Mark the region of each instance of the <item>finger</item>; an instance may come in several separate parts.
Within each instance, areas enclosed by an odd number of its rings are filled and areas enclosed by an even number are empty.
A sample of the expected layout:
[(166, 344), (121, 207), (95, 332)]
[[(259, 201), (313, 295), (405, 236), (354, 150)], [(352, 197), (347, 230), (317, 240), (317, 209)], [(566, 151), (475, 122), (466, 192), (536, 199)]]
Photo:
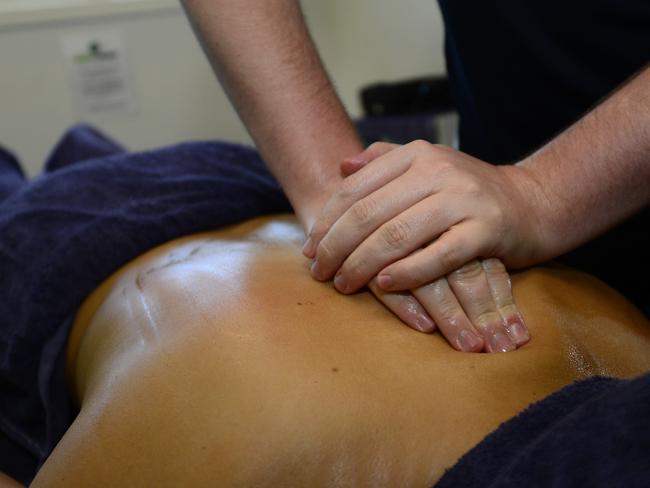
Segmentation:
[(480, 262), (477, 260), (473, 260), (446, 276), (450, 286), (471, 322), (484, 338), (485, 348), (488, 352), (508, 352), (516, 349), (515, 343), (511, 340), (495, 304), (488, 284), (487, 277)]
[(482, 242), (473, 225), (465, 222), (454, 223), (456, 215), (452, 215), (445, 223), (450, 222), (447, 226), (441, 225), (444, 229), (437, 228), (437, 230), (450, 229), (445, 231), (433, 242), (421, 251), (393, 263), (378, 273), (378, 283), (380, 287), (388, 291), (396, 291), (415, 288), (424, 284), (428, 283), (457, 269), (480, 254), (481, 249), (477, 243)]
[(369, 146), (363, 151), (357, 155), (343, 159), (341, 166), (341, 170), (344, 176), (348, 176), (354, 173), (375, 159), (392, 150), (400, 146), (396, 144), (381, 142), (375, 142)]
[(487, 277), (488, 284), (495, 304), (508, 332), (510, 338), (518, 347), (530, 341), (530, 334), (521, 314), (518, 309), (513, 297), (510, 277), (503, 263), (498, 258), (490, 258), (482, 261), (481, 265)]
[(481, 352), (484, 347), (484, 342), (481, 336), (473, 326), (451, 289), (445, 276), (433, 282), (413, 290), (412, 292), (415, 297), (424, 307), (435, 322), (439, 330), (454, 349), (465, 352)]
[(356, 173), (344, 179), (341, 183), (339, 190), (332, 196), (323, 209), (318, 219), (314, 224), (309, 234), (310, 242), (309, 249), (305, 249), (305, 256), (314, 258), (318, 244), (338, 218), (356, 202), (377, 190), (407, 171), (410, 166), (412, 158), (410, 150), (403, 152), (401, 147), (376, 159), (371, 169), (366, 166)]
[[(439, 234), (457, 223), (462, 214), (456, 206), (442, 205), (441, 195), (432, 195), (417, 203), (398, 215), (382, 225), (360, 244), (355, 231), (349, 226), (346, 231), (350, 237), (346, 237), (356, 246), (340, 267), (335, 278), (335, 286), (343, 293), (352, 293), (360, 288), (371, 278), (379, 273), (378, 282), (384, 290), (395, 291), (412, 289), (432, 281), (440, 276), (429, 277), (425, 267), (430, 263), (418, 256), (428, 254), (427, 249), (413, 253), (424, 245), (437, 238)], [(394, 261), (406, 262), (406, 267), (414, 273), (408, 274), (403, 279), (410, 281), (414, 286), (395, 289), (387, 288), (385, 280), (386, 270), (381, 270)], [(323, 248), (348, 245), (348, 241), (342, 238), (337, 241), (335, 235), (346, 235), (342, 232), (335, 232), (333, 227), (331, 232), (323, 240)], [(333, 272), (338, 264), (337, 256), (329, 257), (327, 272)], [(422, 267), (417, 269), (413, 266), (409, 266), (410, 260), (420, 263)], [(343, 217), (340, 225), (346, 225)], [(410, 256), (401, 261), (405, 256)]]
[(350, 287), (349, 293), (363, 286), (385, 266), (417, 249), (425, 242), (429, 242), (451, 222), (449, 216), (454, 214), (455, 207), (443, 205), (441, 199), (431, 194), (431, 185), (411, 172), (407, 172), (371, 194), (355, 203), (336, 221), (321, 241), (316, 254), (317, 260), (317, 274), (313, 275), (319, 279), (328, 279), (341, 267), (340, 274)]
[(381, 302), (408, 326), (421, 332), (428, 333), (432, 332), (436, 329), (436, 325), (425, 309), (410, 292), (387, 292), (378, 287), (375, 280), (371, 280), (368, 286), (372, 292), (377, 298)]

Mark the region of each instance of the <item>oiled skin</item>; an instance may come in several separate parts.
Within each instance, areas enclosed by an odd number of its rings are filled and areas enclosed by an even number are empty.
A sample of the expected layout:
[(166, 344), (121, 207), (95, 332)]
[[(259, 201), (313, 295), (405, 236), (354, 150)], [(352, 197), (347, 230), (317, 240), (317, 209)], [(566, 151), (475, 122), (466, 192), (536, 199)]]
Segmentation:
[(474, 354), (454, 352), (438, 334), (424, 335), (405, 327), (367, 292), (348, 297), (311, 278), (299, 250), (304, 236), (291, 216), (258, 219), (227, 229), (183, 238), (154, 249), (120, 270), (89, 297), (77, 316), (70, 344), (70, 377), (82, 404), (81, 413), (38, 475), (33, 486), (428, 486), (435, 482), (455, 461), (497, 426), (532, 403), (576, 379), (598, 373), (630, 378), (650, 369), (650, 326), (628, 302), (593, 278), (568, 270), (538, 268), (514, 276), (514, 294), (532, 333), (533, 341), (518, 351), (505, 354)]

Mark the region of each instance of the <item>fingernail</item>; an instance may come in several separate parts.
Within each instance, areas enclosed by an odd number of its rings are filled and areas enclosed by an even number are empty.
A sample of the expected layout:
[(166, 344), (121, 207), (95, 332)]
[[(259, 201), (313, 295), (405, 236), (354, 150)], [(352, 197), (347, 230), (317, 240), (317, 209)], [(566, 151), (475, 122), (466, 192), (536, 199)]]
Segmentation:
[(459, 349), (464, 352), (469, 352), (481, 350), (480, 349), (482, 345), (482, 341), (477, 335), (472, 332), (468, 330), (463, 329), (459, 333), (457, 341)]
[(312, 249), (313, 242), (311, 237), (308, 237), (302, 249), (302, 253), (307, 257), (313, 257), (312, 253)]
[(500, 332), (495, 332), (488, 340), (489, 352), (508, 352), (514, 350), (515, 346), (509, 338), (504, 334)]
[(518, 345), (524, 344), (530, 340), (530, 335), (527, 329), (518, 319), (514, 318), (515, 319), (508, 319), (506, 327), (509, 335), (513, 342)]
[(436, 328), (435, 324), (431, 318), (424, 314), (418, 313), (416, 317), (414, 322), (416, 327), (419, 331), (427, 333), (432, 332)]
[(380, 274), (377, 279), (377, 284), (378, 282), (379, 287), (385, 290), (390, 288), (393, 284), (393, 280), (391, 276), (387, 274)]
[(334, 284), (335, 286), (340, 292), (345, 293), (347, 292), (347, 282), (343, 275), (339, 273), (335, 276), (334, 280)]
[(318, 260), (314, 260), (314, 261), (311, 266), (310, 270), (312, 275), (313, 276), (317, 279), (320, 279), (320, 270), (318, 262)]

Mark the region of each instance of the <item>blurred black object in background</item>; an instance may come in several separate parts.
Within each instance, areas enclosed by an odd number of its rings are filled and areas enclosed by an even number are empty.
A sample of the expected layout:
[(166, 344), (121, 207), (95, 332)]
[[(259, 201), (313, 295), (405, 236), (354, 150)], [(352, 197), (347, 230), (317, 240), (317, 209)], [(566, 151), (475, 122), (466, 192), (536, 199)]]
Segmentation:
[(454, 107), (451, 97), (448, 79), (444, 77), (433, 77), (390, 83), (379, 83), (362, 88), (360, 96), (365, 116), (389, 116), (443, 112), (451, 111)]
[(402, 144), (418, 139), (424, 139), (436, 143), (453, 144), (457, 125), (448, 79), (444, 77), (431, 77), (390, 83), (379, 83), (362, 88), (360, 96), (365, 116), (356, 122), (357, 128), (365, 144), (380, 141)]

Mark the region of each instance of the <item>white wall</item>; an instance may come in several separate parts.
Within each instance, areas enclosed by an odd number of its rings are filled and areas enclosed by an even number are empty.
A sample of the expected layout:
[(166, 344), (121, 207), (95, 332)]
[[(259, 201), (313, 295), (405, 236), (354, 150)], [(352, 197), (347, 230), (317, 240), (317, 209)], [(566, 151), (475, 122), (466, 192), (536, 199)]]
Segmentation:
[[(391, 81), (426, 75), (445, 73), (443, 50), (443, 26), (436, 0), (330, 0), (326, 2), (319, 0), (303, 0), (304, 10), (314, 36), (340, 95), (353, 117), (361, 114), (357, 89), (374, 81)], [(328, 5), (327, 17), (319, 18), (314, 14), (318, 3)]]
[[(47, 153), (66, 128), (79, 120), (74, 107), (60, 43), (61, 37), (73, 33), (115, 28), (124, 33), (128, 60), (133, 74), (138, 109), (134, 113), (94, 115), (86, 120), (99, 127), (131, 149), (137, 150), (193, 139), (220, 138), (248, 143), (249, 138), (214, 78), (180, 8), (173, 7), (139, 13), (135, 12), (25, 24), (3, 25), (0, 17), (0, 143), (16, 152), (31, 175), (38, 172)], [(360, 114), (357, 97), (359, 87), (373, 81), (397, 79), (444, 72), (441, 22), (434, 0), (329, 0), (303, 0), (304, 9), (314, 36), (341, 96), (352, 115)]]

